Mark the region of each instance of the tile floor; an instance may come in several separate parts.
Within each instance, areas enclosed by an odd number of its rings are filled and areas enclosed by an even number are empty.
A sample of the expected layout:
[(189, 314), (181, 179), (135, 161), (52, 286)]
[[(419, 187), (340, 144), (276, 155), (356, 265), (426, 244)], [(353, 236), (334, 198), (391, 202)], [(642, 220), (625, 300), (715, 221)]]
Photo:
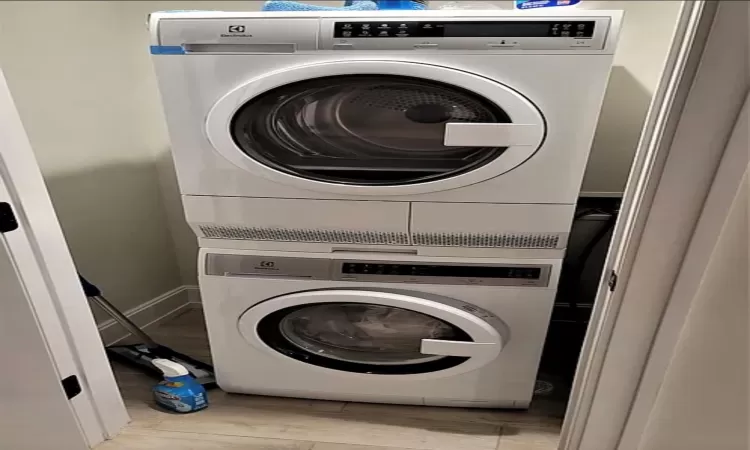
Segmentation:
[[(455, 450), (555, 450), (557, 446), (564, 404), (548, 399), (536, 400), (528, 412), (350, 403), (227, 394), (217, 389), (209, 392), (210, 408), (193, 414), (182, 415), (166, 412), (154, 404), (149, 391), (155, 380), (125, 365), (113, 363), (115, 375), (132, 419), (131, 423), (116, 439), (101, 444), (96, 450), (230, 450), (404, 450), (408, 449)], [(201, 309), (188, 310), (150, 332), (156, 340), (179, 351), (209, 362), (210, 356)]]

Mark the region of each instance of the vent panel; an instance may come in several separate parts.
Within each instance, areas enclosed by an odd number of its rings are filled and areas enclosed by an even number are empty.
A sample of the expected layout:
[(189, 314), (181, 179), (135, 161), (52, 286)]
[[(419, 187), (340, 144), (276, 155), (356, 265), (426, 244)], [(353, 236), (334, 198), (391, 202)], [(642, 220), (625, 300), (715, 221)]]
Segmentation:
[(307, 228), (295, 229), (291, 228), (247, 227), (227, 225), (200, 225), (199, 227), (204, 237), (214, 239), (320, 243), (384, 245), (411, 245), (433, 247), (498, 248), (543, 249), (557, 249), (564, 235), (557, 233), (508, 233), (504, 234), (482, 233), (461, 233), (419, 232), (412, 234), (413, 245), (409, 243), (409, 234), (400, 232), (387, 232), (363, 230), (340, 230)]
[(452, 247), (491, 248), (519, 248), (552, 249), (558, 248), (561, 237), (559, 233), (538, 233), (530, 234), (514, 233), (502, 234), (480, 233), (440, 233), (436, 232), (422, 233), (413, 233), (413, 245), (422, 246)]
[(199, 225), (200, 230), (206, 238), (244, 240), (296, 242), (351, 244), (410, 245), (407, 233), (358, 230), (295, 229), (284, 228), (247, 227), (214, 225)]

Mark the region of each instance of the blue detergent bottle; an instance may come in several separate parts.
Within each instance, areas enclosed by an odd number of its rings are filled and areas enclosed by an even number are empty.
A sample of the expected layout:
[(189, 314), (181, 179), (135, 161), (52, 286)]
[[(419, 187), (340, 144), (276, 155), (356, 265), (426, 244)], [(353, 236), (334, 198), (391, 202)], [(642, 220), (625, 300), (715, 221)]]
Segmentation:
[(574, 6), (582, 2), (579, 0), (515, 0), (515, 5), (516, 9), (531, 9), (551, 7)]
[(188, 370), (182, 365), (173, 361), (165, 359), (153, 359), (152, 364), (161, 370), (165, 379), (153, 388), (153, 392), (156, 403), (169, 410), (181, 413), (187, 413), (197, 411), (208, 407), (208, 400), (206, 392), (203, 386), (190, 376)]

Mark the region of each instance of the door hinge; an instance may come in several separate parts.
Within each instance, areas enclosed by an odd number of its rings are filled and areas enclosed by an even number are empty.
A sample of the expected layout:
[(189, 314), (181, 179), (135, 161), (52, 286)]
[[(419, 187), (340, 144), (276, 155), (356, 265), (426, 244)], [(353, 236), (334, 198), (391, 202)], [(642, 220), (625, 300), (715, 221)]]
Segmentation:
[(0, 233), (4, 233), (18, 229), (18, 223), (16, 217), (12, 208), (10, 204), (5, 202), (0, 202)]
[(618, 278), (618, 277), (615, 271), (613, 269), (610, 274), (608, 281), (608, 284), (610, 292), (614, 292), (615, 289), (617, 284)]
[(80, 394), (82, 390), (78, 379), (76, 375), (72, 375), (60, 381), (68, 399), (71, 399)]

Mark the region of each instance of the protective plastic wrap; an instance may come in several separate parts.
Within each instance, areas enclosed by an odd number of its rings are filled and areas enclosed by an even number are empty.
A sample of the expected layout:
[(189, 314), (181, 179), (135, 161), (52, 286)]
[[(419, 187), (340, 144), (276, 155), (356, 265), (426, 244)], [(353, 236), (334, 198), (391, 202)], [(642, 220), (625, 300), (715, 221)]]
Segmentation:
[(280, 328), (285, 337), (297, 346), (317, 354), (341, 360), (385, 364), (397, 364), (422, 362), (439, 357), (420, 353), (421, 339), (452, 339), (456, 334), (452, 326), (435, 318), (416, 312), (398, 308), (368, 304), (341, 303), (310, 306), (294, 311), (281, 321)]

